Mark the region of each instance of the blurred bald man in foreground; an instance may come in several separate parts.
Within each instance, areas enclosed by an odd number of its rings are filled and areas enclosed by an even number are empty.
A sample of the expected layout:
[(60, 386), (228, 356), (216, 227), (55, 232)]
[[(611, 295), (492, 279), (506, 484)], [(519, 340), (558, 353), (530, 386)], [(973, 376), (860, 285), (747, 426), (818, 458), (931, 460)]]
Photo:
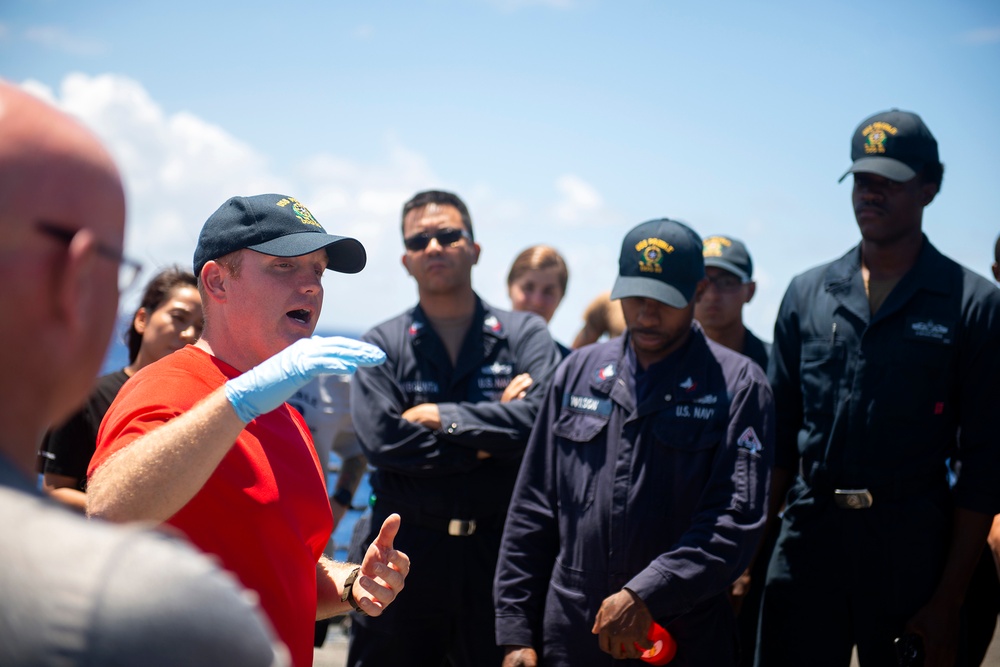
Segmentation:
[(7, 82), (0, 81), (0, 283), (0, 313), (0, 494), (0, 664), (11, 666), (107, 664), (178, 665), (287, 665), (287, 651), (274, 641), (266, 622), (235, 580), (192, 549), (160, 533), (87, 521), (44, 497), (36, 488), (34, 469), (37, 448), (47, 427), (69, 415), (87, 396), (102, 360), (112, 330), (121, 283), (115, 277), (134, 278), (140, 268), (121, 254), (126, 203), (117, 169), (97, 140), (77, 123)]

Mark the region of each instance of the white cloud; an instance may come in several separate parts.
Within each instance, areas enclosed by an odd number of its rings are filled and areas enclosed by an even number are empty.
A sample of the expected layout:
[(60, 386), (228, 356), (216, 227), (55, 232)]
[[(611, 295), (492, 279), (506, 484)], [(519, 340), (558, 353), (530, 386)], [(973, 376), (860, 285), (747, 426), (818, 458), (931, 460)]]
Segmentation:
[[(586, 301), (613, 282), (618, 247), (624, 225), (621, 215), (608, 209), (596, 189), (575, 175), (564, 175), (555, 181), (552, 201), (535, 202), (513, 198), (484, 182), (445, 183), (427, 159), (388, 133), (375, 158), (362, 162), (326, 152), (307, 156), (280, 175), (273, 173), (269, 157), (222, 127), (208, 123), (189, 111), (169, 112), (139, 83), (124, 76), (71, 74), (54, 90), (31, 80), (21, 85), (76, 116), (102, 138), (119, 165), (126, 187), (129, 208), (125, 251), (146, 264), (146, 278), (168, 263), (188, 267), (203, 221), (231, 195), (269, 192), (289, 194), (303, 201), (329, 232), (359, 238), (368, 252), (368, 268), (356, 275), (326, 273), (327, 294), (319, 329), (357, 334), (413, 305), (417, 288), (401, 266), (400, 209), (413, 193), (431, 186), (458, 191), (471, 209), (477, 240), (484, 246), (481, 260), (473, 275), (476, 289), (486, 300), (507, 308), (505, 277), (513, 256), (529, 245), (545, 242), (561, 250), (570, 266), (571, 280), (567, 298), (552, 324), (555, 337), (571, 341)], [(123, 300), (123, 311), (135, 307), (136, 293)]]
[[(397, 218), (402, 204), (411, 194), (438, 180), (425, 159), (388, 137), (382, 160), (363, 164), (328, 153), (310, 155), (292, 168), (287, 178), (273, 173), (266, 156), (241, 139), (187, 111), (168, 113), (139, 82), (122, 76), (70, 74), (56, 92), (33, 80), (21, 86), (77, 117), (100, 137), (117, 161), (126, 186), (129, 209), (125, 252), (145, 262), (147, 278), (161, 266), (174, 263), (189, 267), (199, 231), (205, 219), (230, 196), (272, 192), (287, 193), (303, 201), (331, 233), (355, 236), (369, 249), (369, 269), (360, 276), (329, 276), (327, 281), (337, 292), (328, 300), (321, 326), (357, 330), (409, 305), (415, 297), (413, 289), (400, 289), (405, 275), (399, 267), (400, 244)], [(135, 306), (126, 298), (123, 309)]]
[(584, 224), (593, 220), (595, 214), (599, 212), (603, 204), (602, 198), (595, 188), (581, 178), (571, 174), (567, 174), (559, 177), (556, 181), (555, 185), (559, 195), (559, 199), (553, 208), (552, 212), (555, 219), (565, 224), (574, 225)]
[(57, 93), (48, 93), (61, 108), (80, 119), (100, 136), (116, 160), (125, 182), (129, 206), (126, 251), (142, 260), (151, 274), (158, 267), (171, 263), (189, 264), (201, 224), (229, 195), (281, 190), (285, 182), (269, 173), (266, 160), (251, 147), (220, 128), (205, 122), (187, 112), (167, 114), (139, 83), (121, 76), (71, 74), (64, 79)]
[(962, 34), (961, 38), (963, 42), (975, 44), (990, 44), (1000, 42), (1000, 26), (996, 26), (968, 31)]
[(39, 26), (24, 30), (24, 36), (27, 40), (41, 45), (47, 48), (78, 56), (90, 56), (103, 54), (108, 50), (107, 45), (102, 42), (81, 37), (73, 34), (61, 26)]

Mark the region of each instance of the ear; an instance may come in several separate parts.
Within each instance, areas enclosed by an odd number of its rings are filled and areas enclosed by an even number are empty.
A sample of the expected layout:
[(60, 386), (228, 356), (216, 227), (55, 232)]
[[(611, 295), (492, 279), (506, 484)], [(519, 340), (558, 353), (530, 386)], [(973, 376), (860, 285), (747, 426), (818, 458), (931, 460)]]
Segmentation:
[(231, 276), (228, 270), (214, 260), (209, 260), (202, 269), (200, 277), (202, 286), (205, 294), (209, 299), (219, 303), (223, 303), (227, 301), (228, 295), (227, 290)]
[(149, 313), (145, 307), (140, 307), (136, 312), (133, 319), (133, 327), (138, 334), (143, 335), (148, 322)]
[(925, 182), (920, 185), (921, 197), (921, 202), (924, 207), (928, 206), (933, 200), (938, 192), (938, 187), (935, 183)]
[(404, 267), (408, 274), (412, 276), (412, 272), (409, 266), (409, 257), (408, 253), (404, 253), (401, 257), (401, 263)]
[[(84, 229), (75, 234), (68, 246), (61, 272), (57, 277), (56, 291), (57, 315), (70, 333), (87, 331), (91, 326), (94, 314), (101, 311), (96, 307), (100, 299), (107, 299), (107, 295), (98, 293), (108, 287), (99, 285), (100, 281), (94, 280), (94, 274), (99, 258), (97, 252), (97, 239), (90, 230)], [(113, 296), (117, 304), (117, 292)], [(116, 290), (117, 286), (111, 286), (111, 290)]]
[(472, 264), (474, 265), (478, 264), (479, 258), (480, 258), (481, 248), (479, 244), (475, 242), (472, 243), (473, 260)]
[(749, 303), (752, 299), (755, 294), (756, 286), (755, 281), (751, 281), (746, 284), (746, 295), (744, 303)]
[(708, 284), (708, 279), (709, 278), (705, 277), (698, 282), (696, 286), (696, 290), (691, 302), (693, 305), (699, 302), (703, 296)]

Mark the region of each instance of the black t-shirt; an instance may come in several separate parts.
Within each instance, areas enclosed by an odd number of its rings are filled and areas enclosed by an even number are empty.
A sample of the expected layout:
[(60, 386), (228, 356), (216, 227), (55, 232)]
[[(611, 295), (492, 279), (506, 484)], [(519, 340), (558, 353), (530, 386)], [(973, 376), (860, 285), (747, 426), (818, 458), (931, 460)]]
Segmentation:
[(95, 452), (97, 436), (103, 418), (122, 386), (128, 379), (128, 375), (121, 369), (98, 379), (85, 405), (62, 424), (47, 433), (43, 446), (44, 458), (43, 472), (69, 476), (79, 479), (76, 488), (84, 492), (86, 488), (88, 466)]

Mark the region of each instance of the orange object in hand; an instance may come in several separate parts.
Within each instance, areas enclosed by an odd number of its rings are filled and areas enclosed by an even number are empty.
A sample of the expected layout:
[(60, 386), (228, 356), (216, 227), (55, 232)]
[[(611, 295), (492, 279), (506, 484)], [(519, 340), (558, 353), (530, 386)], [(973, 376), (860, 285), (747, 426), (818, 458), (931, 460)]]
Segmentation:
[[(647, 638), (654, 643), (653, 647), (643, 652), (640, 658), (645, 662), (652, 665), (665, 665), (673, 659), (676, 653), (676, 643), (673, 638), (667, 630), (655, 622), (653, 622), (647, 635)], [(640, 648), (637, 643), (637, 648)]]

